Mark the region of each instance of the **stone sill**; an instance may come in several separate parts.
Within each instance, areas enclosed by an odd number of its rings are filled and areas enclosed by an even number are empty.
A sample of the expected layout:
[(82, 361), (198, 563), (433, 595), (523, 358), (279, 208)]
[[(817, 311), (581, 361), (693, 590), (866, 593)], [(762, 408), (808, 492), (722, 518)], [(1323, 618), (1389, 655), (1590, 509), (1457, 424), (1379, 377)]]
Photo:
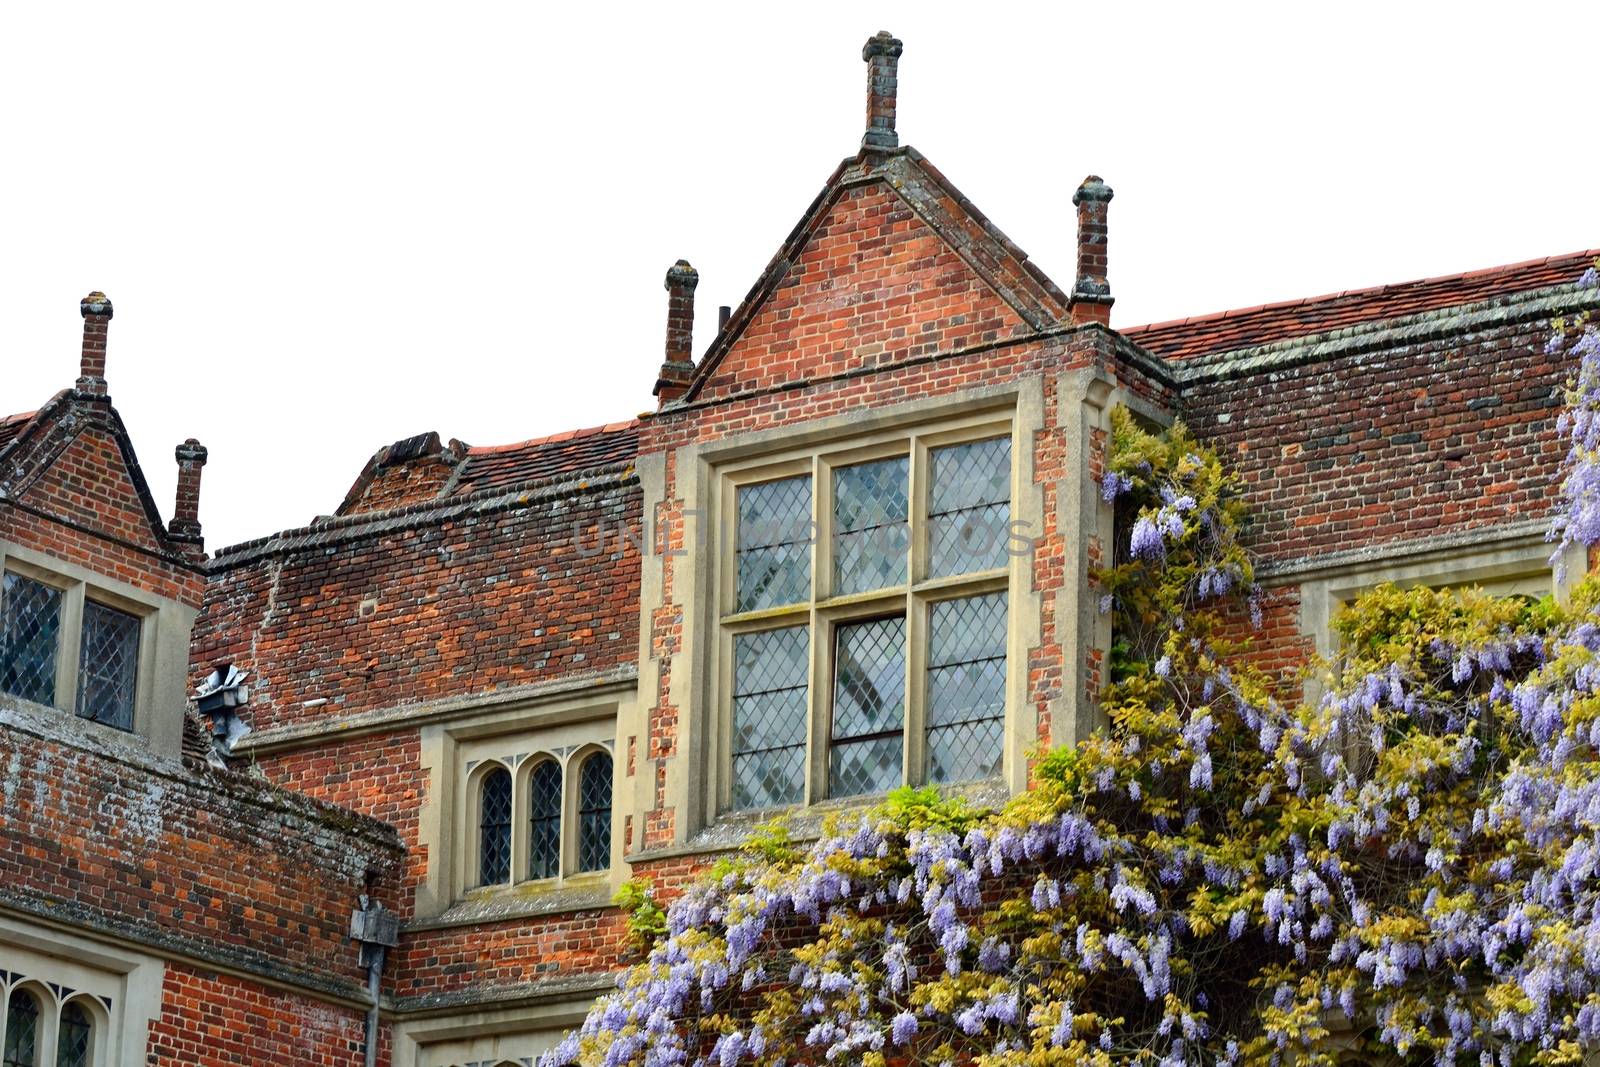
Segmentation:
[(402, 927), (407, 933), (467, 926), (495, 924), (519, 919), (612, 908), (613, 889), (609, 872), (598, 872), (592, 875), (575, 876), (559, 883), (527, 882), (512, 886), (472, 890), (467, 896), (436, 916), (411, 920)]

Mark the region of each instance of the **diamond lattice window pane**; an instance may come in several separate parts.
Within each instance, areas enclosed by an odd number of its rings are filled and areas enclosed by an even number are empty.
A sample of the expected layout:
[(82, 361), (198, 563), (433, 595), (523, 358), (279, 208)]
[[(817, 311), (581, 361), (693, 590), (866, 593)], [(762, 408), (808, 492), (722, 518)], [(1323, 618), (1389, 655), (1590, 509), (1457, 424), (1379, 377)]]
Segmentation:
[(83, 624), (76, 714), (124, 730), (132, 730), (134, 722), (134, 704), (140, 641), (141, 620), (130, 614), (87, 600), (83, 609)]
[(1010, 438), (993, 439), (936, 449), (930, 453), (930, 491), (928, 525), (929, 574), (936, 578), (1004, 567), (1009, 545), (1011, 450)]
[(905, 621), (899, 616), (839, 626), (837, 633), (832, 737), (837, 741), (868, 734), (901, 729), (904, 715)]
[(733, 763), (732, 803), (735, 809), (750, 810), (788, 806), (801, 803), (804, 797), (804, 772), (805, 750), (803, 745), (734, 755)]
[(736, 611), (752, 611), (802, 602), (810, 597), (810, 544), (801, 543), (743, 550), (737, 554), (738, 590)]
[(930, 728), (927, 735), (928, 780), (934, 783), (974, 781), (999, 775), (1002, 768), (1003, 738), (1004, 724), (1000, 718)]
[(930, 609), (927, 752), (929, 781), (939, 783), (980, 779), (1000, 773), (1003, 752), (1006, 676), (1006, 595), (998, 594), (936, 602)]
[(92, 1033), (92, 1020), (87, 1011), (80, 1003), (72, 1002), (62, 1009), (57, 1040), (57, 1067), (89, 1067), (90, 1040)]
[(836, 635), (829, 796), (843, 796), (884, 791), (901, 784), (905, 683), (905, 620), (901, 616), (839, 626)]
[(595, 871), (610, 867), (612, 790), (613, 761), (606, 753), (595, 753), (584, 760), (580, 774), (578, 865), (579, 871)]
[(905, 583), (909, 532), (907, 524), (908, 481), (908, 458), (895, 458), (838, 468), (834, 472), (834, 593), (846, 595)]
[(930, 629), (929, 665), (934, 667), (1004, 656), (1007, 632), (1006, 593), (994, 593), (981, 596), (939, 601), (931, 606), (929, 623)]
[(481, 786), (480, 803), (480, 884), (488, 885), (503, 883), (509, 880), (511, 845), (512, 782), (510, 773), (503, 768), (497, 768), (486, 775)]
[(739, 528), (736, 556), (737, 566), (736, 611), (751, 611), (800, 602), (810, 597), (811, 483), (808, 475), (740, 487), (738, 494)]
[(38, 1043), (39, 1003), (34, 996), (22, 989), (11, 992), (7, 1005), (5, 1041), (0, 1062), (5, 1067), (38, 1067)]
[(830, 750), (830, 797), (844, 797), (888, 792), (902, 784), (903, 737), (899, 732), (891, 736), (834, 744)]
[(555, 760), (545, 759), (535, 765), (529, 777), (530, 832), (529, 845), (529, 879), (557, 878), (561, 844), (560, 824), (561, 820), (561, 771)]
[(0, 691), (47, 706), (55, 702), (57, 656), (62, 595), (60, 590), (7, 571), (0, 583)]
[(801, 626), (736, 635), (734, 639), (733, 750), (733, 806), (742, 810), (798, 804), (803, 798), (809, 663), (809, 629)]

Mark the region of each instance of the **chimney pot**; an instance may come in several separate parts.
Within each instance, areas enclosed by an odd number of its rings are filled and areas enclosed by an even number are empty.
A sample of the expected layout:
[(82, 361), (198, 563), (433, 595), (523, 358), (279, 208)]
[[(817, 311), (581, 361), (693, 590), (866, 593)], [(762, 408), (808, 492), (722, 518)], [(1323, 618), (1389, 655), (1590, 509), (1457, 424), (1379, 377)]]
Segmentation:
[(104, 396), (108, 393), (105, 377), (108, 324), (113, 315), (112, 302), (102, 293), (94, 290), (80, 301), (80, 312), (84, 320), (82, 339), (80, 370), (77, 386), (79, 391), (94, 396)]
[(732, 307), (728, 305), (720, 305), (718, 312), (718, 325), (719, 333), (724, 330), (731, 318)]
[(169, 538), (184, 545), (189, 554), (203, 556), (204, 544), (198, 509), (202, 469), (208, 460), (208, 450), (195, 439), (191, 438), (176, 447), (175, 456), (179, 469), (174, 515), (169, 527)]
[(686, 260), (680, 259), (667, 271), (664, 286), (669, 295), (665, 355), (654, 390), (660, 405), (684, 396), (693, 374), (692, 339), (695, 289), (698, 284), (698, 273)]
[(1107, 208), (1114, 195), (1112, 189), (1097, 175), (1089, 175), (1071, 196), (1077, 211), (1077, 272), (1069, 303), (1071, 323), (1078, 325), (1094, 322), (1109, 326), (1111, 307), (1113, 303), (1107, 276)]
[(868, 65), (867, 123), (862, 142), (862, 149), (893, 149), (898, 147), (899, 140), (896, 128), (898, 61), (903, 51), (903, 42), (893, 36), (887, 31), (881, 31), (866, 41), (862, 51), (862, 58)]

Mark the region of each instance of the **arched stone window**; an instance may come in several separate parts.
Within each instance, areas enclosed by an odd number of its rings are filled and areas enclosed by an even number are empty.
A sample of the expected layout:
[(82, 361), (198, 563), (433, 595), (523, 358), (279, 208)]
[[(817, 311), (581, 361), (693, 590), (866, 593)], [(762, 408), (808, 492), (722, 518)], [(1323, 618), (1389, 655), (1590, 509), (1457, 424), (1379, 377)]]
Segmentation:
[(94, 1027), (92, 1014), (80, 1003), (72, 1000), (61, 1010), (58, 1030), (56, 1067), (90, 1067)]
[(480, 789), (479, 882), (484, 885), (500, 884), (510, 881), (511, 859), (512, 793), (512, 776), (504, 767), (497, 767), (484, 775)]
[(613, 764), (611, 756), (604, 752), (595, 752), (584, 759), (580, 771), (579, 794), (579, 829), (577, 847), (578, 871), (583, 872), (603, 870), (610, 866), (612, 789)]
[(529, 776), (529, 862), (528, 878), (536, 880), (555, 878), (560, 874), (561, 836), (562, 779), (559, 763), (552, 759), (542, 759), (534, 766)]
[(7, 999), (3, 1052), (0, 1062), (5, 1067), (39, 1067), (39, 1048), (41, 1043), (39, 1029), (41, 1010), (39, 999), (27, 989), (15, 989)]

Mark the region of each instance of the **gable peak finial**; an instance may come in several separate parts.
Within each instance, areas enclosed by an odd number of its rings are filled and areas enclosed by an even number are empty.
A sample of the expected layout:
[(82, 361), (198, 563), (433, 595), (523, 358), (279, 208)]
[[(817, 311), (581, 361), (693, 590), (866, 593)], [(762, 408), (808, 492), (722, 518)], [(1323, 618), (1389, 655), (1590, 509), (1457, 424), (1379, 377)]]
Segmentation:
[(862, 58), (868, 64), (867, 127), (861, 142), (864, 149), (892, 149), (900, 146), (896, 126), (898, 61), (903, 51), (903, 42), (884, 29), (866, 41), (862, 51)]

